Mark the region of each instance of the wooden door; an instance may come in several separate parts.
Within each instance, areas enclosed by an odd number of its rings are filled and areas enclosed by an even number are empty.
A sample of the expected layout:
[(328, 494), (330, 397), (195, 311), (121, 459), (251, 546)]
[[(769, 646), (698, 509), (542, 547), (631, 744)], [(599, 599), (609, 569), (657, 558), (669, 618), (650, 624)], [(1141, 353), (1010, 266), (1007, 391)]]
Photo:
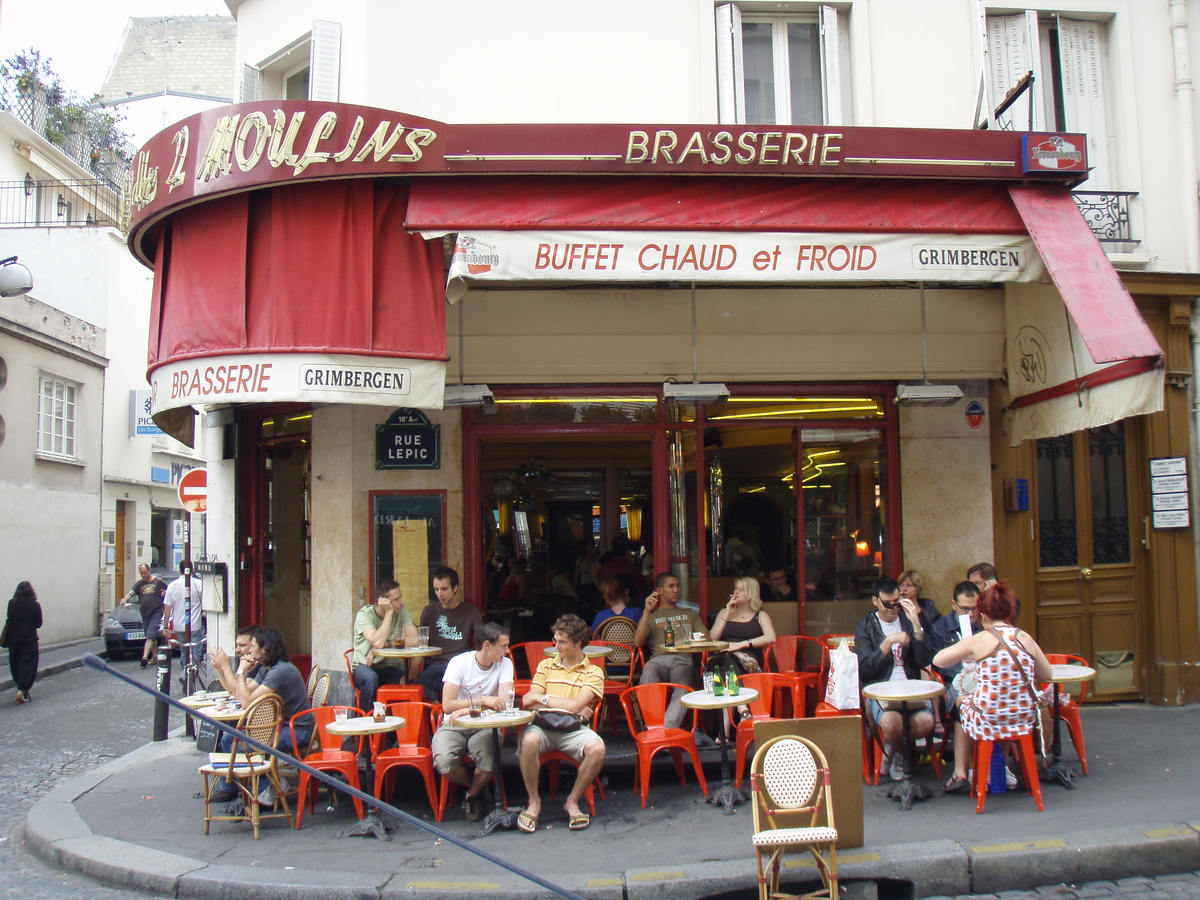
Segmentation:
[(1037, 587), (1036, 594), (1037, 640), (1046, 653), (1070, 653), (1085, 657), (1099, 673), (1089, 694), (1104, 699), (1139, 698), (1143, 689), (1143, 616), (1145, 597), (1143, 526), (1143, 502), (1135, 467), (1139, 455), (1135, 424), (1121, 422), (1069, 435), (1037, 441), (1036, 456)]
[(116, 551), (114, 555), (114, 597), (118, 599), (122, 598), (127, 590), (125, 581), (126, 559), (128, 551), (125, 540), (126, 528), (126, 518), (125, 505), (123, 501), (117, 501), (115, 517), (115, 545)]

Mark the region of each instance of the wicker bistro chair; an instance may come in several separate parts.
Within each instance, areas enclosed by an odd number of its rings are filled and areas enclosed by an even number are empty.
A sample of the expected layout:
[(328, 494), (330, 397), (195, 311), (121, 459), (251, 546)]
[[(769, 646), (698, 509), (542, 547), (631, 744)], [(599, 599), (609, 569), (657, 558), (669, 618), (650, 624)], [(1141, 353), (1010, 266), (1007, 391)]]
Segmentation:
[[(294, 825), (293, 818), (281, 785), (275, 757), (258, 753), (240, 738), (235, 738), (230, 753), (211, 753), (207, 763), (199, 768), (203, 783), (205, 834), (209, 834), (210, 823), (214, 820), (249, 821), (253, 826), (255, 840), (259, 837), (261, 818), (285, 817)], [(283, 715), (282, 699), (270, 692), (249, 705), (238, 721), (237, 730), (247, 736), (271, 747), (277, 747)], [(235, 814), (213, 815), (210, 797), (215, 787), (224, 781), (238, 787), (242, 801), (242, 812)], [(282, 806), (282, 812), (264, 812), (260, 809), (259, 794), (269, 784), (274, 790), (277, 798), (275, 807)]]
[(312, 687), (310, 694), (311, 707), (320, 707), (326, 704), (330, 687), (331, 677), (329, 673), (322, 673), (316, 680)]
[(751, 786), (753, 797), (753, 841), (757, 863), (760, 900), (794, 896), (779, 893), (781, 860), (785, 853), (794, 848), (807, 850), (813, 858), (824, 888), (801, 896), (837, 900), (839, 893), (836, 854), (837, 833), (831, 799), (830, 774), (826, 758), (816, 745), (802, 737), (787, 735), (767, 740), (756, 752), (751, 766)]
[[(319, 665), (313, 664), (307, 681), (306, 688), (311, 703), (318, 680), (321, 674), (321, 670)], [(313, 705), (322, 705), (314, 703)]]

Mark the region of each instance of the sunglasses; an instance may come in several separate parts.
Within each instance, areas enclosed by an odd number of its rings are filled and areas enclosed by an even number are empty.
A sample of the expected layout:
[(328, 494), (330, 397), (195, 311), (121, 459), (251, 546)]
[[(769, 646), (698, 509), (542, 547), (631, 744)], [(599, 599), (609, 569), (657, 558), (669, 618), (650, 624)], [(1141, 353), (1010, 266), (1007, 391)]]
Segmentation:
[(896, 609), (901, 607), (901, 603), (899, 600), (890, 602), (881, 600), (881, 605), (886, 609), (891, 610)]

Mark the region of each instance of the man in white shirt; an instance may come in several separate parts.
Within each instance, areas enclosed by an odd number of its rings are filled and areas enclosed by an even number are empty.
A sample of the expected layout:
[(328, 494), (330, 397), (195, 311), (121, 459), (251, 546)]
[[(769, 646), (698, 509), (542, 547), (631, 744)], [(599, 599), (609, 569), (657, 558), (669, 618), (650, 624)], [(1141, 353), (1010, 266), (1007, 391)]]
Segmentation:
[[(203, 632), (201, 596), (203, 582), (193, 574), (191, 580), (190, 614), (187, 608), (186, 597), (187, 582), (185, 575), (181, 575), (170, 583), (165, 591), (163, 620), (166, 625), (165, 630), (179, 632), (185, 631), (189, 617), (192, 624), (193, 642), (197, 642), (197, 632)], [(194, 571), (191, 561), (184, 558), (180, 564), (180, 571)]]
[[(508, 656), (510, 637), (506, 629), (496, 623), (485, 623), (476, 630), (477, 650), (460, 653), (450, 660), (442, 677), (442, 705), (445, 718), (432, 740), (433, 762), (438, 771), (449, 780), (467, 789), (463, 804), (464, 818), (469, 822), (478, 822), (484, 814), (480, 794), (492, 779), (497, 766), (494, 735), (490, 729), (468, 729), (455, 724), (461, 718), (470, 714), (470, 697), (476, 697), (480, 708), (486, 710), (504, 710), (507, 696), (513, 691), (514, 674), (512, 661)], [(465, 753), (475, 762), (475, 773), (469, 775), (461, 763)]]

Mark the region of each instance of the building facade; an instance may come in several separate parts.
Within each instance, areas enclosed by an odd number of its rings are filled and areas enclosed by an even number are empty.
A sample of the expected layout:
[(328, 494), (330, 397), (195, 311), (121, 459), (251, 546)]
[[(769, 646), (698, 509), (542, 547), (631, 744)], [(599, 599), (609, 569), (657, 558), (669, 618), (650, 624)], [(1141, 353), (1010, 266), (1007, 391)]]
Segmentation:
[[(191, 117), (144, 147), (127, 188), (133, 251), (156, 269), (149, 365), (158, 422), (185, 437), (196, 407), (209, 411), (199, 435), (209, 461), (209, 551), (225, 574), (206, 596), (225, 639), (244, 621), (277, 625), (297, 653), (336, 668), (355, 612), (381, 577), (397, 577), (415, 608), (427, 601), (429, 567), (445, 562), (461, 570), (468, 598), (531, 639), (562, 609), (589, 609), (593, 541), (605, 553), (619, 536), (642, 544), (644, 569), (677, 571), (693, 603), (714, 613), (737, 575), (781, 565), (796, 574), (792, 594), (770, 607), (782, 630), (813, 634), (851, 629), (873, 577), (915, 567), (942, 608), (971, 563), (992, 560), (1024, 600), (1022, 622), (1050, 652), (1080, 653), (1098, 664), (1097, 697), (1183, 704), (1196, 698), (1199, 648), (1190, 480), (1194, 467), (1192, 308), (1200, 273), (1190, 87), (1188, 5), (1174, 2), (1133, 17), (1124, 2), (1022, 9), (926, 2), (609, 4), (485, 6), (345, 5), (251, 0), (233, 4), (242, 105)], [(556, 568), (569, 576), (575, 601), (549, 589)]]

